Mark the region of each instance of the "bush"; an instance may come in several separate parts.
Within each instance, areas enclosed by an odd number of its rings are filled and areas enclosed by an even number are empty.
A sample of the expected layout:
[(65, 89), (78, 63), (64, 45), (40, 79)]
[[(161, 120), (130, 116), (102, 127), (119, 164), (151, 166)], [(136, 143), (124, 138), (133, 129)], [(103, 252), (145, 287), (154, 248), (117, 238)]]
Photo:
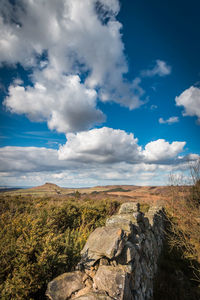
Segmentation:
[(1, 299), (45, 299), (44, 293), (48, 282), (61, 273), (72, 270), (80, 259), (80, 252), (84, 245), (91, 231), (96, 227), (104, 224), (107, 215), (115, 212), (118, 206), (117, 202), (111, 202), (107, 200), (97, 203), (90, 199), (86, 202), (82, 202), (70, 199), (59, 200), (52, 198), (44, 199), (46, 198), (36, 199), (23, 197), (5, 196), (1, 195), (0, 204), (0, 286)]

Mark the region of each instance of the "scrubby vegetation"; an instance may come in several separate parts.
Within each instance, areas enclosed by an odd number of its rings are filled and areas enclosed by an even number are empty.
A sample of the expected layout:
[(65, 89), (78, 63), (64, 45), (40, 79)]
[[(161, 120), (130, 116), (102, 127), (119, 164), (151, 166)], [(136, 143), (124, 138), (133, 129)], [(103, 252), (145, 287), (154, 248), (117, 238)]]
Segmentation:
[[(60, 274), (73, 270), (80, 259), (80, 253), (89, 235), (96, 227), (104, 225), (106, 218), (115, 213), (119, 206), (121, 200), (116, 201), (111, 198), (103, 200), (102, 197), (107, 197), (105, 193), (95, 192), (89, 195), (76, 191), (68, 195), (64, 194), (60, 195), (45, 193), (40, 190), (40, 194), (34, 193), (0, 193), (0, 296), (1, 300), (45, 299), (44, 293), (48, 282)], [(167, 215), (167, 238), (160, 261), (160, 267), (155, 284), (155, 292), (154, 299), (168, 300), (172, 298), (176, 300), (196, 300), (200, 299), (200, 256), (200, 179), (199, 174), (200, 164), (190, 169), (193, 181), (193, 186), (177, 186), (175, 179), (167, 190), (167, 196), (162, 199)], [(147, 203), (142, 203), (141, 210), (146, 213), (152, 200)], [(138, 202), (138, 197), (133, 199)]]
[(130, 189), (126, 189), (118, 187), (117, 188), (113, 188), (106, 191), (109, 192), (127, 192), (132, 191)]
[(162, 298), (163, 300), (172, 298), (175, 300), (200, 300), (200, 161), (195, 165), (191, 166), (191, 176), (193, 183), (189, 190), (182, 186), (178, 189), (173, 187), (178, 185), (175, 177), (171, 175), (171, 196), (165, 204), (167, 219), (166, 240), (160, 264), (160, 268), (156, 283), (155, 292), (156, 290), (155, 300)]
[(97, 227), (103, 225), (107, 216), (113, 214), (120, 204), (116, 201), (104, 200), (98, 202), (88, 199), (81, 200), (80, 196), (77, 192), (74, 198), (64, 197), (45, 197), (37, 198), (30, 196), (23, 196), (1, 195), (0, 204), (0, 289), (1, 299), (45, 299), (44, 294), (47, 283), (56, 276), (64, 272), (72, 270), (78, 262), (80, 258), (80, 252), (89, 234)]

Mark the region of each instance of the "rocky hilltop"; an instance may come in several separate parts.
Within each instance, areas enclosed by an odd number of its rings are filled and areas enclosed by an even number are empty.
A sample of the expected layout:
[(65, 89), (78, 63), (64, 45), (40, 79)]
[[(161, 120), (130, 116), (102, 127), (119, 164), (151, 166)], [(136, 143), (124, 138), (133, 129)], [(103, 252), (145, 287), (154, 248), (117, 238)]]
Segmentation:
[(53, 183), (46, 182), (46, 183), (40, 186), (34, 187), (30, 189), (35, 190), (33, 189), (41, 190), (61, 190), (62, 188), (57, 185)]
[(157, 270), (157, 261), (162, 249), (164, 233), (164, 213), (162, 207), (156, 206), (150, 207), (148, 213), (144, 215), (140, 210), (139, 204), (132, 202), (122, 204), (118, 214), (111, 217), (106, 221), (106, 226), (97, 228), (89, 237), (82, 251), (82, 258), (77, 266), (76, 271), (62, 274), (49, 283), (46, 293), (49, 299), (54, 300), (78, 299), (81, 300), (109, 300), (113, 299), (120, 300), (146, 300), (153, 299), (153, 280)]

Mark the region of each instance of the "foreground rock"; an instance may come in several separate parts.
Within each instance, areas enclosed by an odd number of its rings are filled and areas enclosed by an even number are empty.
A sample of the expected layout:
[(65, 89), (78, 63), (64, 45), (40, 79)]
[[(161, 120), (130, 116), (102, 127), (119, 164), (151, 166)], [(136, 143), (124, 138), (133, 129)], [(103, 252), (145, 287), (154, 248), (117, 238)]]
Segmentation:
[(100, 292), (90, 292), (82, 296), (74, 298), (74, 299), (79, 300), (112, 300), (112, 298), (111, 298), (104, 293)]
[(93, 279), (94, 283), (94, 288), (98, 290), (102, 290), (104, 291), (110, 296), (115, 299), (132, 299), (130, 287), (129, 285), (130, 277), (126, 270), (119, 266), (113, 267), (115, 266), (100, 266), (97, 271), (96, 274)]
[(48, 289), (47, 287), (46, 295), (52, 300), (64, 300), (69, 298), (72, 294), (81, 289), (84, 288), (83, 279), (83, 273), (79, 272), (80, 271), (76, 271), (74, 272), (64, 273), (56, 278), (48, 284)]
[(118, 214), (107, 219), (105, 227), (97, 228), (89, 237), (81, 253), (82, 258), (77, 267), (78, 271), (63, 274), (49, 283), (46, 295), (52, 300), (64, 300), (68, 299), (91, 300), (108, 300), (112, 299), (119, 300), (148, 300), (153, 299), (153, 279), (157, 270), (157, 262), (162, 248), (164, 233), (164, 213), (161, 207), (154, 206), (150, 208), (146, 215), (140, 212), (139, 204), (131, 202), (122, 204)]
[(82, 251), (81, 250), (82, 258), (83, 258), (82, 262), (85, 266), (89, 266), (94, 265), (95, 262), (99, 259), (103, 257), (107, 257), (107, 258), (111, 259), (118, 256), (121, 252), (124, 246), (125, 240), (125, 235), (122, 229), (118, 227), (119, 228), (109, 227), (99, 227), (101, 228), (97, 228), (94, 232), (92, 232), (87, 241)]

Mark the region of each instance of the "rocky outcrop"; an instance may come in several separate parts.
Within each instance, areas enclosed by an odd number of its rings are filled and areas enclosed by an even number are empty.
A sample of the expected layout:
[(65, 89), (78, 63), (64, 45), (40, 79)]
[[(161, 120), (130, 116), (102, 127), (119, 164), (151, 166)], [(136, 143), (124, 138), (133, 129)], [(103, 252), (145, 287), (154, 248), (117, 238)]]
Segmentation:
[(98, 228), (90, 235), (81, 253), (82, 258), (77, 267), (77, 271), (63, 274), (59, 276), (49, 283), (46, 294), (51, 300), (64, 300), (68, 299), (93, 300), (107, 300), (111, 299), (122, 300), (146, 300), (153, 299), (153, 281), (157, 268), (158, 259), (161, 252), (164, 234), (164, 213), (162, 207), (154, 206), (150, 207), (149, 211), (144, 215), (141, 211), (138, 203), (129, 202), (122, 204), (118, 214), (107, 219), (106, 226)]

